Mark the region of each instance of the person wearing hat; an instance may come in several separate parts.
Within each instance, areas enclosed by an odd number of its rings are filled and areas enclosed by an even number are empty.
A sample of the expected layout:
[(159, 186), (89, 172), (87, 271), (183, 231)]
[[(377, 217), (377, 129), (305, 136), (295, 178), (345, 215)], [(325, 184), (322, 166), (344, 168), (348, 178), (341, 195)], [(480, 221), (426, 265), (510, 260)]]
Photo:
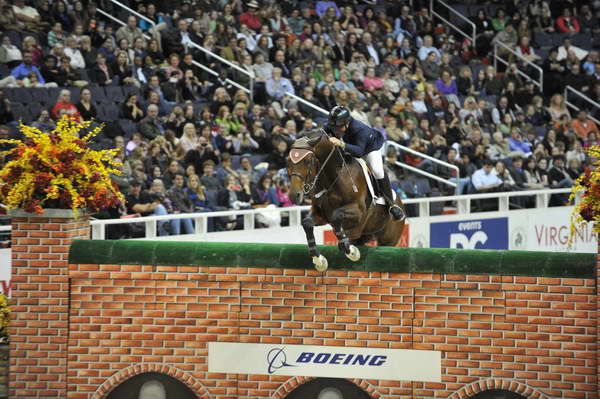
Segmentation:
[(385, 141), (383, 135), (378, 131), (357, 120), (352, 117), (349, 109), (343, 106), (335, 106), (330, 111), (326, 127), (326, 131), (332, 135), (329, 139), (332, 144), (341, 148), (346, 152), (355, 157), (364, 159), (377, 180), (378, 185), (393, 218), (397, 220), (404, 220), (406, 216), (403, 210), (395, 203), (389, 178), (385, 172), (381, 153), (381, 149)]
[(256, 0), (252, 0), (247, 3), (248, 11), (240, 15), (239, 20), (240, 24), (245, 24), (251, 29), (258, 32), (261, 28), (262, 24), (261, 18), (258, 13), (259, 5)]

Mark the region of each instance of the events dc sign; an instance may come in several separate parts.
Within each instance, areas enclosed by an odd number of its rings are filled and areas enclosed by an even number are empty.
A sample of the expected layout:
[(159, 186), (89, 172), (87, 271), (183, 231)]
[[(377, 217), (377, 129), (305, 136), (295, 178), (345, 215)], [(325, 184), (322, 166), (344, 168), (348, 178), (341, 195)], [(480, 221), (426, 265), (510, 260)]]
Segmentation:
[(483, 249), (508, 249), (508, 217), (501, 218), (479, 219), (454, 222), (447, 222), (431, 223), (430, 228), (430, 248), (437, 248)]

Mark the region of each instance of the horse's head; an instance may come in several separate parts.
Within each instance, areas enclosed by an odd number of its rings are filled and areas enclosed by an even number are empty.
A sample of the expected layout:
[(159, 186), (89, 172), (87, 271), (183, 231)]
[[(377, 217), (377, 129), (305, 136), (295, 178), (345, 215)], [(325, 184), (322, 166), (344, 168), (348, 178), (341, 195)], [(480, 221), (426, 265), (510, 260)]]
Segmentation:
[(315, 178), (318, 172), (319, 162), (317, 155), (319, 144), (326, 135), (322, 129), (315, 129), (303, 135), (294, 142), (289, 153), (287, 165), (288, 175), (290, 179), (290, 199), (297, 205), (301, 205), (304, 200), (304, 196), (309, 194), (313, 187)]

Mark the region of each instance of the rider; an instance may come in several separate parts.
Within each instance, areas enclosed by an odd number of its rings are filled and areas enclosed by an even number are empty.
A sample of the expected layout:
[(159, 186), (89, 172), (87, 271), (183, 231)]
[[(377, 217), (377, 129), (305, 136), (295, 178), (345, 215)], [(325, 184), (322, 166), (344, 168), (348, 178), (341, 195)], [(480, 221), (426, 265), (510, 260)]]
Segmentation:
[(340, 147), (353, 156), (363, 158), (367, 163), (375, 177), (391, 214), (394, 219), (399, 220), (403, 220), (406, 216), (403, 210), (394, 202), (390, 182), (388, 177), (384, 170), (382, 156), (380, 151), (385, 141), (383, 135), (378, 131), (351, 117), (350, 112), (347, 107), (339, 106), (335, 106), (330, 112), (326, 129), (336, 137), (329, 137), (330, 142), (336, 146)]

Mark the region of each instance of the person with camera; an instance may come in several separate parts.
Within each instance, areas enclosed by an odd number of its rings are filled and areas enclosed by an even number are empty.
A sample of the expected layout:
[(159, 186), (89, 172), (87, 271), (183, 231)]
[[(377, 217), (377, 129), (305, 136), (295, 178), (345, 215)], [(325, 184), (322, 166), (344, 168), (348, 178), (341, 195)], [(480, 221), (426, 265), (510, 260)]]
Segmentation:
[(204, 165), (207, 161), (211, 161), (215, 165), (219, 163), (219, 159), (217, 155), (214, 150), (213, 146), (208, 142), (206, 137), (202, 136), (199, 136), (197, 142), (198, 143), (195, 149), (189, 150), (185, 155), (184, 160), (184, 164), (186, 168), (190, 164), (194, 166), (196, 171), (200, 171), (204, 170)]

